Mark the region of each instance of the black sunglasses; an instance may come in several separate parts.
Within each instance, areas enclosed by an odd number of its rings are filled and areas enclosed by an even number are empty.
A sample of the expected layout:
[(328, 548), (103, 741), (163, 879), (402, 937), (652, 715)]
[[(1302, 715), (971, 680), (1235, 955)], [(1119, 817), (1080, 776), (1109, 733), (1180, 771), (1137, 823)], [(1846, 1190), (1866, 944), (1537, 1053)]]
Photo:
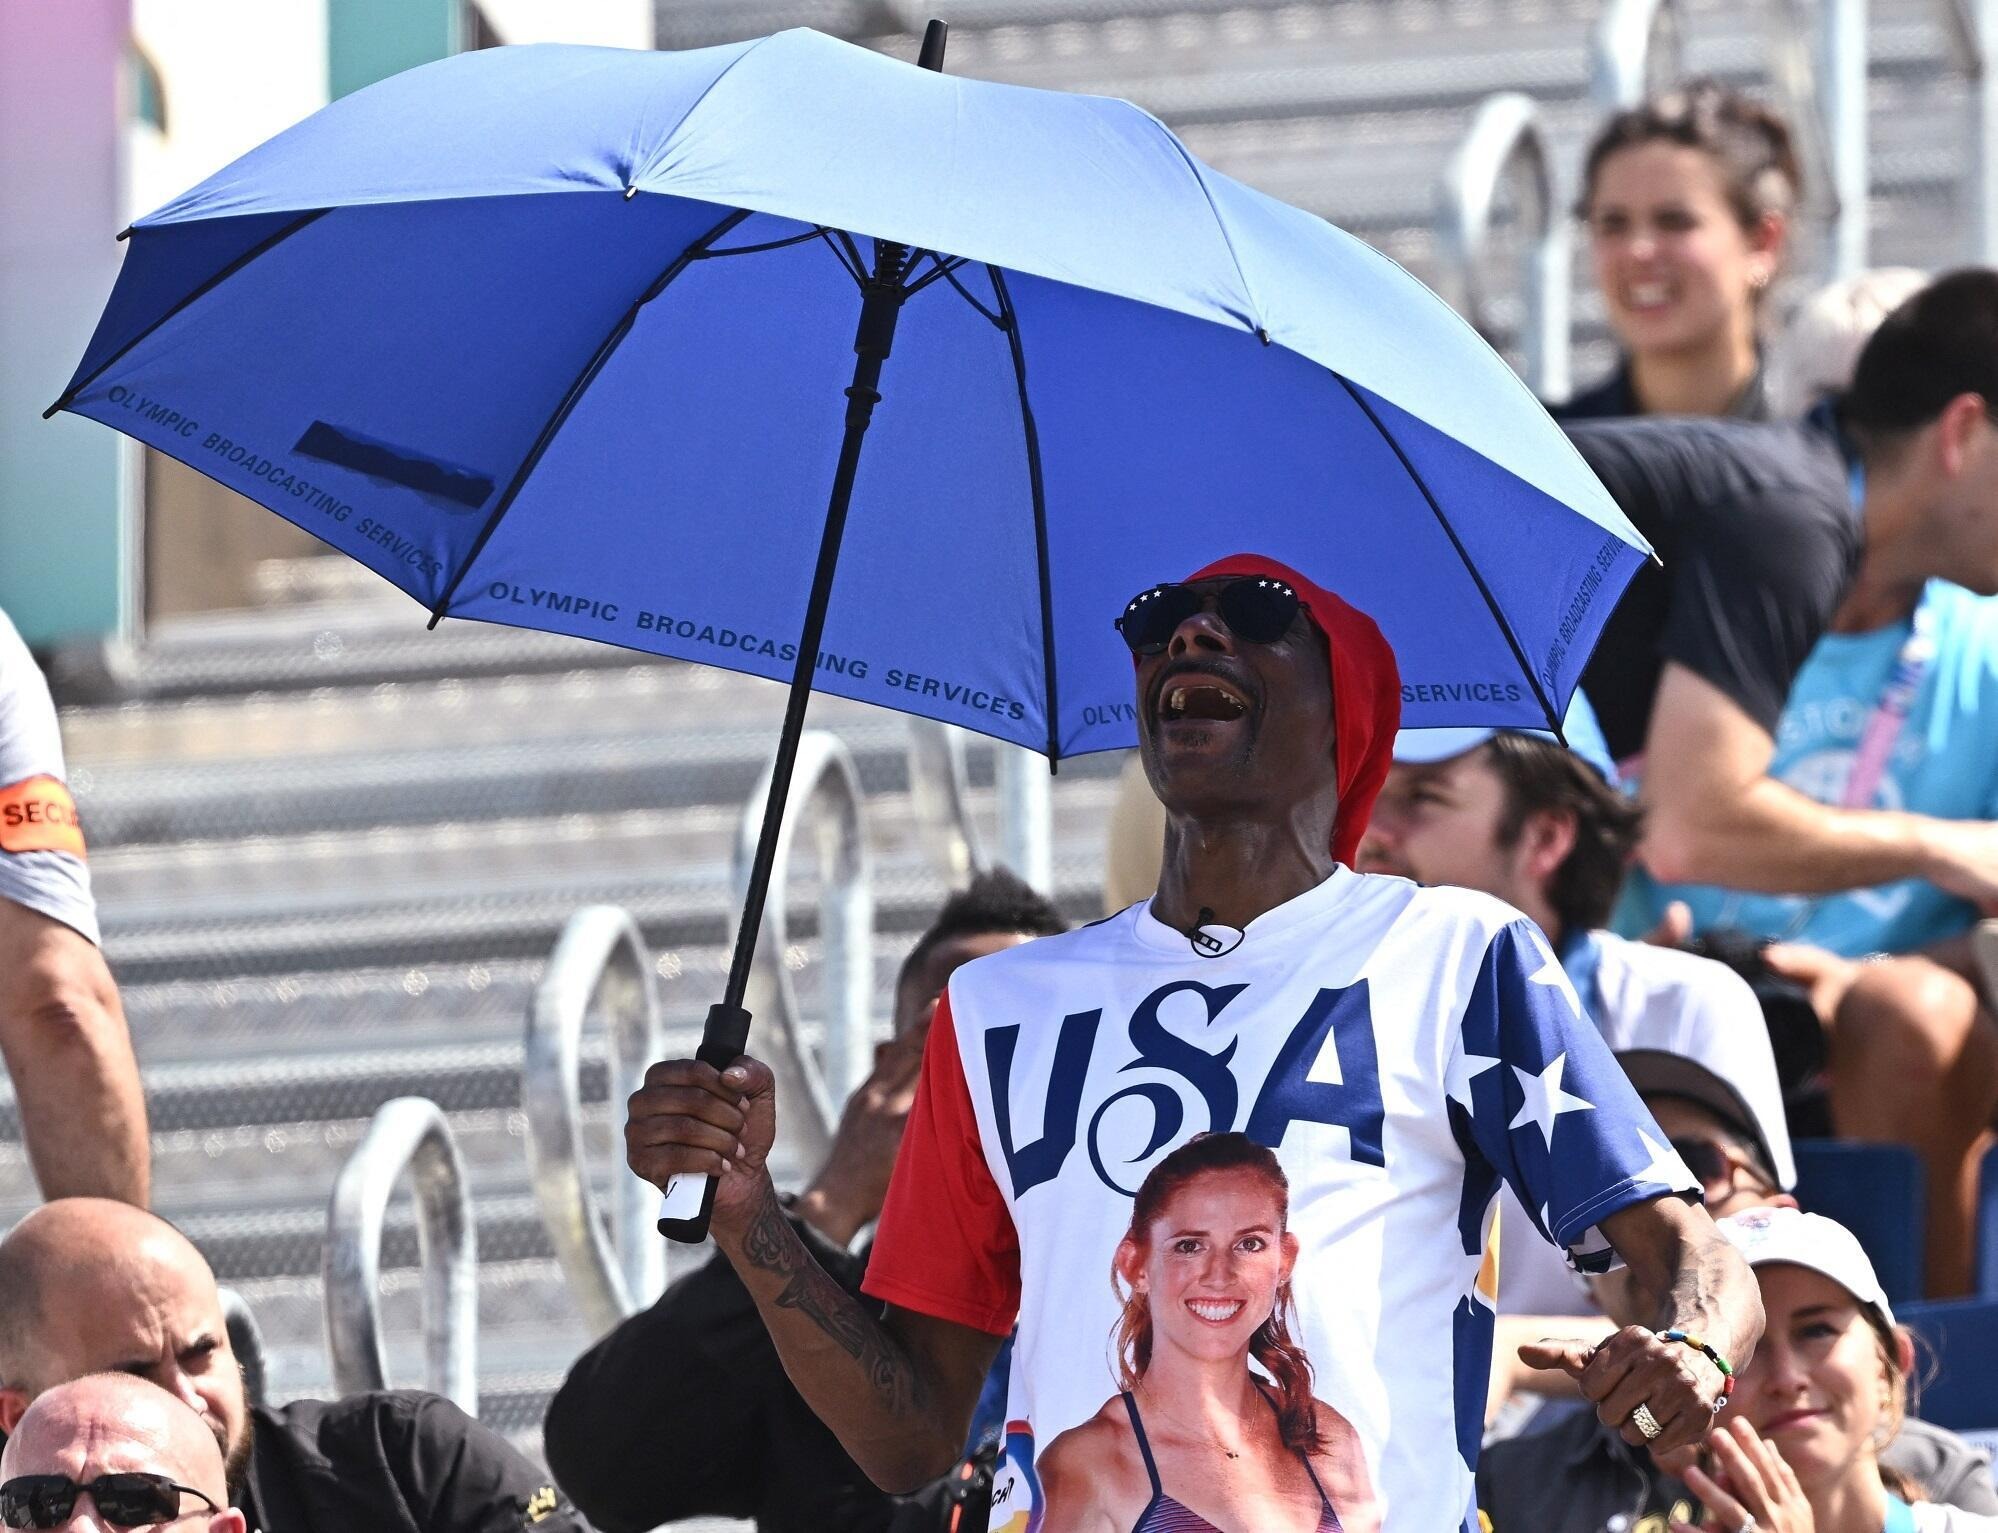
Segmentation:
[(1243, 576), (1209, 591), (1178, 583), (1156, 585), (1133, 598), (1115, 624), (1133, 655), (1146, 656), (1161, 654), (1182, 622), (1211, 606), (1234, 636), (1250, 643), (1271, 644), (1282, 638), (1291, 628), (1301, 605), (1297, 592), (1280, 580), (1261, 576)]
[(60, 1474), (23, 1475), (0, 1483), (0, 1524), (13, 1529), (53, 1529), (70, 1517), (80, 1494), (88, 1492), (100, 1518), (119, 1527), (137, 1528), (179, 1519), (182, 1495), (198, 1496), (212, 1511), (223, 1510), (204, 1493), (157, 1474), (133, 1472), (105, 1474), (82, 1484)]

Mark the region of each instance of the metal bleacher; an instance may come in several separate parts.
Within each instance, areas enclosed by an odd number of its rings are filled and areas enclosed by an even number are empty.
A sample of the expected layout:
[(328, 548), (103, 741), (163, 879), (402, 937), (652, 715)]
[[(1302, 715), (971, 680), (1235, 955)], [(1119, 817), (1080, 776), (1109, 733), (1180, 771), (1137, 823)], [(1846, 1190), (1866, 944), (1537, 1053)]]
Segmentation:
[[(737, 819), (774, 742), (783, 693), (776, 685), (553, 637), (456, 622), (425, 634), (421, 609), (363, 576), (318, 572), (310, 599), (164, 625), (113, 666), (59, 655), (56, 672), (74, 783), (89, 831), (107, 944), (150, 1087), (157, 1207), (188, 1230), (258, 1316), (275, 1398), (330, 1389), (320, 1278), (329, 1188), (377, 1107), (394, 1096), (427, 1096), (444, 1109), (476, 1200), (480, 1412), (538, 1453), (540, 1413), (587, 1331), (559, 1270), (530, 1185), (520, 1093), (523, 1020), (551, 947), (578, 907), (609, 903), (632, 912), (649, 947), (669, 1045), (688, 1049), (721, 980), (731, 928), (729, 861)], [(1553, 148), (1565, 207), (1581, 142), (1592, 122), (1589, 43), (1600, 0), (945, 0), (953, 73), (1128, 96), (1155, 111), (1219, 168), (1342, 223), (1429, 280), (1444, 281), (1434, 217), (1437, 181), (1477, 102), (1496, 89), (1531, 93)], [(1966, 257), (1962, 87), (1931, 0), (1873, 0), (1871, 81), (1873, 260), (1938, 267)], [(810, 722), (845, 740), (864, 788), (873, 861), (876, 997), (949, 882), (923, 844), (900, 717), (821, 697)], [(659, 46), (695, 47), (804, 23), (911, 57), (926, 9), (913, 0), (659, 0)], [(1071, 916), (1094, 914), (1113, 762), (1067, 764), (1053, 792), (1053, 884)], [(1684, 7), (1687, 66), (1754, 84), (1765, 53), (1756, 6), (1697, 0)], [(419, 1289), (413, 1216), (391, 1208), (381, 1260), (384, 1333), (396, 1383), (416, 1382)], [(605, 1183), (614, 1128), (600, 1036), (583, 1044), (583, 1139)], [(9, 1097), (0, 1098), (0, 1225), (35, 1201)], [(824, 949), (802, 904), (781, 957), (814, 1017)], [(1598, 306), (1578, 277), (1575, 376), (1586, 380), (1607, 358)], [(973, 816), (993, 821), (993, 751), (970, 747)], [(1493, 293), (1489, 328), (1509, 345), (1522, 316), (1517, 288)], [(1489, 259), (1508, 262), (1504, 218)]]

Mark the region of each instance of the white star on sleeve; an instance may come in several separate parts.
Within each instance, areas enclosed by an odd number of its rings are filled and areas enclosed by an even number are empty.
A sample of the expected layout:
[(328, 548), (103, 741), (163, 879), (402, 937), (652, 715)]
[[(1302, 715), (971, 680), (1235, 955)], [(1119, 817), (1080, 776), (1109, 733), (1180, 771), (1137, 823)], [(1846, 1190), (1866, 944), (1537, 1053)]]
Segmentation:
[(1447, 1099), (1456, 1102), (1475, 1117), (1472, 1093), (1472, 1082), (1478, 1077), (1501, 1063), (1501, 1059), (1459, 1051), (1448, 1063), (1445, 1082)]
[(1677, 1152), (1669, 1147), (1658, 1144), (1640, 1127), (1636, 1132), (1649, 1158), (1649, 1163), (1634, 1174), (1633, 1180), (1659, 1183), (1669, 1187), (1681, 1187), (1693, 1181), (1687, 1166)]
[(1528, 1124), (1539, 1126), (1550, 1154), (1555, 1121), (1565, 1113), (1594, 1110), (1594, 1104), (1561, 1089), (1566, 1057), (1565, 1052), (1556, 1056), (1539, 1076), (1514, 1065), (1524, 1097), (1521, 1109), (1509, 1125), (1509, 1130), (1516, 1130)]
[(1540, 949), (1543, 959), (1541, 967), (1529, 977), (1529, 982), (1554, 989), (1561, 995), (1577, 1022), (1585, 1019), (1571, 981), (1556, 957), (1536, 937), (1536, 944)]

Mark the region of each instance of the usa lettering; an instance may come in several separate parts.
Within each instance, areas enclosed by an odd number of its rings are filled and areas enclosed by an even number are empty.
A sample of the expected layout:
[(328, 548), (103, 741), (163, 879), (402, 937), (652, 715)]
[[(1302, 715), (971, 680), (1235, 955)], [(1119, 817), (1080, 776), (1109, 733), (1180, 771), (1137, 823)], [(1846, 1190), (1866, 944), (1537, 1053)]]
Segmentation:
[[(1241, 1085), (1231, 1067), (1240, 1046), (1238, 1037), (1211, 1051), (1168, 1030), (1160, 1019), (1160, 1008), (1174, 996), (1190, 996), (1204, 1006), (1209, 1028), (1250, 988), (1243, 984), (1212, 986), (1180, 980), (1157, 989), (1138, 1005), (1125, 1025), (1125, 1036), (1137, 1055), (1117, 1073), (1146, 1075), (1111, 1092), (1084, 1117), (1083, 1094), (1103, 1022), (1102, 1009), (1071, 1013), (1059, 1025), (1037, 1133), (1013, 1120), (1020, 1024), (989, 1028), (983, 1042), (998, 1134), (1015, 1198), (1058, 1175), (1082, 1139), (1094, 1174), (1107, 1186), (1129, 1195), (1135, 1191), (1114, 1176), (1102, 1150), (1105, 1119), (1121, 1103), (1140, 1103), (1151, 1113), (1151, 1128), (1135, 1161), (1142, 1163), (1187, 1132), (1240, 1130), (1270, 1148), (1280, 1147), (1293, 1122), (1319, 1123), (1347, 1129), (1353, 1161), (1383, 1167), (1384, 1109), (1367, 982), (1320, 990), (1289, 1030), (1242, 1123)], [(1338, 1063), (1339, 1081), (1313, 1080), (1311, 1074), (1329, 1047)], [(1188, 1101), (1197, 1101), (1206, 1121), (1190, 1126), (1186, 1123)]]

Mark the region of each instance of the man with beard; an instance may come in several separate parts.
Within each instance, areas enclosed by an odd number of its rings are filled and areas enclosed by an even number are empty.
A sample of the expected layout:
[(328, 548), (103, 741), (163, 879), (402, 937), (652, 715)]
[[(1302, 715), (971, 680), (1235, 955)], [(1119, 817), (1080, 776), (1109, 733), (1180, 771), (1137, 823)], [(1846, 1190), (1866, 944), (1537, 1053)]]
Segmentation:
[(158, 1385), (201, 1415), (224, 1452), (231, 1501), (261, 1533), (510, 1533), (531, 1527), (550, 1533), (587, 1533), (587, 1526), (532, 1462), (445, 1399), (417, 1391), (386, 1391), (275, 1407), (251, 1406), (229, 1340), (213, 1273), (195, 1246), (158, 1216), (110, 1200), (74, 1198), (51, 1202), (27, 1216), (0, 1243), (0, 1429), (11, 1434), (37, 1396), (92, 1373), (129, 1373)]
[[(1202, 1466), (1168, 1512), (1190, 1528), (1337, 1527), (1415, 1533), (1476, 1526), (1471, 1496), (1492, 1340), (1493, 1203), (1501, 1181), (1583, 1271), (1628, 1262), (1655, 1319), (1558, 1357), (1611, 1428), (1667, 1449), (1703, 1438), (1734, 1363), (1754, 1351), (1762, 1318), (1752, 1277), (1687, 1194), (1698, 1187), (1638, 1102), (1533, 923), (1492, 897), (1350, 871), (1399, 723), (1399, 683), (1393, 656), (1373, 621), (1292, 569), (1243, 555), (1134, 596), (1117, 625), (1134, 657), (1142, 755), (1168, 819), (1157, 895), (1097, 925), (973, 961), (954, 973), (933, 1021), (921, 1080), (863, 1290), (888, 1306), (879, 1319), (824, 1273), (786, 1221), (766, 1167), (777, 1117), (770, 1071), (746, 1056), (722, 1072), (690, 1059), (656, 1064), (630, 1103), (626, 1154), (640, 1176), (717, 1175), (713, 1238), (752, 1294), (793, 1382), (862, 1468), (886, 1489), (913, 1487), (953, 1462), (999, 1340), (1015, 1326), (1005, 1460), (995, 1481), (991, 1526), (1012, 1533), (1046, 1510), (1033, 1455), (1132, 1385), (1110, 1369), (1111, 1337), (1129, 1297), (1103, 1283), (1149, 1166), (1197, 1133), (1238, 1131), (1275, 1153), (1290, 1185), (1289, 1218), (1242, 1228), (1224, 1211), (1197, 1213), (1159, 1238), (1163, 1268), (1138, 1307), (1169, 1304), (1194, 1390), (1128, 1413), (1132, 1463), (1157, 1453)], [(1279, 1322), (1298, 1345), (1283, 1350), (1286, 1395), (1323, 1400), (1352, 1424), (1367, 1461), (1370, 1504), (1330, 1506), (1256, 1426), (1277, 1404), (1236, 1360)], [(1282, 1250), (1281, 1282), (1267, 1305), (1238, 1270)], [(1301, 1422), (1288, 1448), (1309, 1452), (1313, 1431)]]

